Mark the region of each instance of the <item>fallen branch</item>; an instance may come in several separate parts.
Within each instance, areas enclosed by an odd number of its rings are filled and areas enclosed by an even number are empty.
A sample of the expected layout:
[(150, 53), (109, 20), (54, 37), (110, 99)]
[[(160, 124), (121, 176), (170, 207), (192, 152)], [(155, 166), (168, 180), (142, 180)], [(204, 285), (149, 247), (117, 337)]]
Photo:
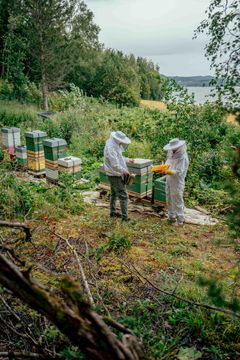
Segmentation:
[(6, 252), (11, 259), (15, 262), (18, 262), (21, 266), (25, 266), (25, 262), (20, 259), (18, 255), (14, 252), (14, 250), (5, 245), (0, 244), (0, 251), (5, 252)]
[(31, 232), (29, 226), (25, 223), (15, 222), (11, 222), (0, 220), (0, 226), (15, 228), (22, 228), (24, 230), (26, 237), (26, 241), (32, 240), (31, 239)]
[(135, 337), (127, 334), (123, 336), (123, 341), (119, 340), (103, 320), (91, 307), (88, 302), (84, 300), (78, 285), (68, 278), (64, 278), (62, 282), (62, 290), (67, 297), (66, 302), (62, 299), (62, 296), (58, 296), (45, 289), (38, 282), (22, 272), (13, 264), (0, 254), (0, 283), (9, 290), (13, 292), (15, 295), (34, 309), (42, 314), (60, 329), (59, 330), (69, 338), (73, 345), (77, 346), (89, 359), (100, 360), (138, 360), (142, 359), (142, 351)]
[(62, 236), (54, 232), (53, 232), (55, 236), (64, 241), (71, 250), (73, 253), (77, 261), (79, 269), (83, 283), (84, 288), (89, 302), (92, 305), (94, 305), (94, 301), (92, 296), (88, 282), (86, 278), (85, 273), (78, 255), (76, 251), (70, 243), (67, 238), (65, 238)]
[[(175, 298), (179, 300), (195, 306), (205, 308), (207, 309), (216, 311), (240, 318), (240, 314), (227, 309), (225, 309), (206, 304), (201, 303), (189, 300), (178, 295), (173, 292), (168, 291), (160, 288), (139, 272), (133, 264), (131, 264), (131, 265), (138, 276), (139, 278), (144, 280), (156, 290), (166, 295), (168, 295)], [(123, 262), (118, 258), (119, 262), (129, 270), (130, 270), (132, 274), (133, 272), (129, 266)]]
[[(34, 353), (28, 352), (0, 352), (0, 356), (1, 358), (18, 359), (25, 358), (42, 359), (46, 359), (45, 355), (43, 354)], [(47, 358), (50, 359), (50, 357)], [(56, 359), (56, 357), (53, 358)]]
[(38, 346), (38, 344), (36, 340), (32, 337), (32, 332), (28, 325), (15, 313), (5, 300), (3, 296), (1, 295), (0, 294), (0, 299), (8, 310), (14, 317), (22, 326), (23, 328), (23, 325), (26, 326), (27, 330), (26, 336), (32, 341), (34, 345)]
[(123, 333), (133, 335), (133, 334), (130, 329), (129, 329), (125, 327), (121, 324), (112, 319), (111, 317), (107, 316), (103, 316), (103, 320), (110, 326), (111, 326), (117, 330), (118, 330)]

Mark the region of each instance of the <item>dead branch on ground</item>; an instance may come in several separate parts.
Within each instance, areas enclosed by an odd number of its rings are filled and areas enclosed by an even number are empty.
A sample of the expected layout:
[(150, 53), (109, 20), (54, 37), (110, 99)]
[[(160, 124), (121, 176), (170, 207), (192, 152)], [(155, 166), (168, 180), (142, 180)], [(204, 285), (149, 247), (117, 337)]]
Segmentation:
[[(46, 359), (45, 355), (36, 353), (28, 352), (0, 352), (0, 358), (17, 359), (29, 359), (27, 358), (36, 359)], [(50, 360), (50, 357), (47, 358)], [(53, 358), (56, 359), (56, 357)]]
[(175, 293), (175, 290), (172, 292), (162, 289), (157, 286), (151, 281), (136, 269), (136, 268), (132, 263), (131, 265), (134, 270), (134, 272), (131, 268), (131, 267), (118, 258), (119, 262), (124, 266), (133, 274), (138, 275), (139, 279), (144, 280), (151, 286), (156, 290), (166, 295), (168, 295), (191, 305), (204, 308), (211, 310), (216, 311), (230, 315), (237, 318), (240, 318), (240, 314), (238, 312), (234, 312), (230, 310), (221, 308), (207, 304), (197, 302), (189, 300), (180, 296)]
[(84, 288), (89, 302), (91, 305), (94, 305), (94, 302), (90, 289), (84, 270), (79, 257), (76, 250), (74, 248), (70, 243), (69, 240), (61, 235), (54, 232), (54, 235), (65, 242), (69, 248), (70, 248), (74, 255), (76, 259), (79, 269), (83, 283)]
[(30, 274), (22, 272), (13, 264), (0, 254), (0, 283), (28, 305), (42, 314), (58, 327), (60, 331), (68, 337), (72, 344), (76, 346), (91, 359), (100, 360), (139, 360), (143, 358), (141, 348), (135, 337), (125, 333), (121, 342), (115, 335), (103, 320), (100, 315), (93, 311), (90, 305), (83, 297), (78, 285), (68, 278), (63, 279), (62, 284), (62, 290), (67, 298), (66, 302), (56, 295), (45, 289), (35, 280), (31, 278)]
[(22, 228), (24, 230), (26, 238), (26, 241), (30, 241), (31, 239), (31, 232), (29, 227), (26, 223), (16, 222), (11, 222), (0, 220), (0, 226), (15, 228)]

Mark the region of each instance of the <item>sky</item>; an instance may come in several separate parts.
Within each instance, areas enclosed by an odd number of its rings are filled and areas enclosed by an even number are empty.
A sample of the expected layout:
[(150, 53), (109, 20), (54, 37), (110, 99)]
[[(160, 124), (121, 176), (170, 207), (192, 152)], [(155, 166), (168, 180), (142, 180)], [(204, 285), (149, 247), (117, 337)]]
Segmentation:
[(206, 17), (205, 12), (211, 0), (85, 0), (85, 2), (95, 15), (94, 21), (101, 29), (99, 38), (106, 48), (111, 48), (120, 50), (127, 54), (132, 54), (146, 58), (151, 60), (160, 67), (160, 73), (169, 76), (183, 76), (206, 75), (212, 75), (208, 61), (204, 56), (204, 46), (208, 40), (204, 34), (196, 40), (192, 40), (194, 31), (202, 20)]

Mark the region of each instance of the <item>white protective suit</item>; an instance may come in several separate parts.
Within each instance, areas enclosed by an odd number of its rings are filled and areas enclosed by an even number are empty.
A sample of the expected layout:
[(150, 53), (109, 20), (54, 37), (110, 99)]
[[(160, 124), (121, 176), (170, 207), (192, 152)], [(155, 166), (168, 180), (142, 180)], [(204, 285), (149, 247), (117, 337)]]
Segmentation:
[(123, 145), (117, 140), (113, 138), (112, 133), (109, 138), (106, 142), (106, 144), (104, 150), (104, 171), (105, 169), (107, 175), (110, 176), (123, 176), (124, 172), (128, 172), (128, 169), (126, 163), (129, 159), (125, 157), (124, 158), (122, 154), (124, 150), (124, 149)]
[(166, 182), (166, 191), (168, 206), (168, 213), (169, 219), (175, 220), (176, 219), (178, 223), (184, 223), (184, 202), (183, 197), (185, 185), (185, 179), (189, 165), (189, 161), (186, 149), (186, 145), (185, 144), (180, 147), (174, 152), (171, 149), (168, 153), (166, 164), (170, 164), (170, 169), (173, 173), (173, 175), (167, 175)]

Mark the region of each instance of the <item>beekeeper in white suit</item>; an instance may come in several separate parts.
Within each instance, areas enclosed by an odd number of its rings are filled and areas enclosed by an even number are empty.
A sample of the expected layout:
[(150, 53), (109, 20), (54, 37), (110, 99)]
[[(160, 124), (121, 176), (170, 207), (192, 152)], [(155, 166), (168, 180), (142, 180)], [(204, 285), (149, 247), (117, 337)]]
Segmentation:
[(186, 144), (184, 140), (180, 140), (177, 138), (171, 140), (168, 144), (164, 146), (164, 150), (168, 152), (166, 164), (170, 165), (169, 169), (165, 171), (167, 176), (166, 183), (166, 191), (168, 206), (168, 214), (169, 220), (173, 221), (176, 226), (181, 226), (184, 222), (184, 201), (183, 197), (185, 185), (185, 178), (188, 170), (189, 162)]
[(125, 149), (131, 142), (131, 141), (123, 132), (119, 131), (113, 131), (106, 142), (104, 150), (104, 170), (105, 170), (109, 180), (111, 188), (110, 207), (110, 217), (117, 217), (118, 215), (116, 211), (116, 201), (119, 197), (122, 221), (129, 221), (128, 214), (128, 195), (126, 185), (123, 180), (124, 175), (129, 174), (128, 168), (126, 162), (133, 162), (135, 160), (124, 157), (123, 153)]

